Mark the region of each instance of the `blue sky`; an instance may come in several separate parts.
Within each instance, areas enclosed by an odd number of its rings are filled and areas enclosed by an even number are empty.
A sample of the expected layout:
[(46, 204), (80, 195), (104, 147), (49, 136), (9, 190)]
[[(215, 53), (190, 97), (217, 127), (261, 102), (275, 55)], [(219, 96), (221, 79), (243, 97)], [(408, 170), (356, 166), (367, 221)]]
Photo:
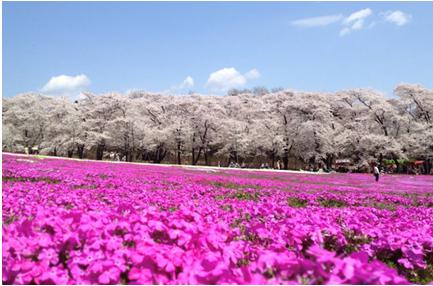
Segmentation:
[(3, 96), (13, 96), (21, 92), (38, 91), (49, 94), (73, 95), (83, 90), (98, 93), (114, 91), (123, 92), (136, 89), (158, 92), (184, 93), (189, 91), (222, 94), (229, 88), (248, 88), (256, 86), (281, 87), (309, 91), (329, 91), (357, 87), (375, 88), (389, 95), (398, 83), (407, 82), (433, 87), (433, 3), (385, 2), (267, 2), (38, 2), (3, 2)]

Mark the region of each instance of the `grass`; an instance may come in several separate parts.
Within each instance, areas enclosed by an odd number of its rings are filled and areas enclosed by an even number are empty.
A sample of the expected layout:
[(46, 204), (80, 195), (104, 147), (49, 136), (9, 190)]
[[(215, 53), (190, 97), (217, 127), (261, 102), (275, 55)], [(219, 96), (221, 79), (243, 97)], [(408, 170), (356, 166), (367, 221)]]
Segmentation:
[(380, 251), (376, 256), (378, 260), (383, 262), (390, 267), (396, 269), (400, 275), (405, 276), (411, 283), (418, 284), (427, 284), (433, 282), (433, 252), (428, 253), (425, 257), (425, 261), (428, 267), (424, 268), (415, 267), (415, 269), (411, 270), (404, 268), (404, 266), (399, 263), (398, 264), (398, 260), (403, 257), (403, 255), (400, 249), (393, 251), (388, 249)]
[(15, 215), (12, 215), (8, 217), (3, 221), (5, 225), (8, 225), (19, 219), (19, 217)]
[(288, 204), (290, 207), (299, 208), (303, 208), (307, 206), (308, 204), (308, 200), (304, 199), (302, 199), (295, 197), (291, 197), (287, 199)]
[(237, 191), (239, 192), (236, 192), (232, 195), (229, 197), (234, 198), (235, 198), (239, 200), (244, 200), (257, 201), (255, 202), (259, 201), (260, 197), (260, 193), (258, 192), (254, 192), (254, 193), (242, 191)]
[(234, 190), (253, 189), (261, 189), (261, 186), (257, 185), (241, 185), (236, 183), (230, 182), (217, 182), (204, 181), (200, 182), (203, 183), (211, 185), (217, 187), (230, 189)]
[(226, 205), (222, 205), (220, 208), (225, 211), (231, 212), (233, 211), (233, 207), (229, 204), (224, 204)]
[(51, 178), (39, 177), (35, 178), (29, 177), (19, 177), (7, 176), (3, 176), (2, 179), (3, 182), (45, 182), (49, 184), (56, 184), (60, 182), (60, 180), (53, 179)]
[(74, 204), (70, 202), (66, 202), (68, 203), (64, 203), (62, 204), (63, 206), (66, 210), (70, 210), (74, 208)]
[(351, 230), (347, 230), (343, 232), (347, 243), (344, 248), (344, 253), (348, 254), (359, 251), (359, 247), (364, 244), (368, 244), (372, 242), (374, 238), (372, 238), (367, 235), (363, 234), (359, 234)]
[(335, 199), (331, 199), (319, 198), (317, 201), (319, 202), (320, 206), (327, 208), (340, 208), (347, 207), (347, 203), (343, 201)]
[(79, 185), (76, 185), (72, 186), (72, 189), (97, 189), (98, 187), (99, 186), (92, 184), (94, 185), (88, 185), (83, 184)]

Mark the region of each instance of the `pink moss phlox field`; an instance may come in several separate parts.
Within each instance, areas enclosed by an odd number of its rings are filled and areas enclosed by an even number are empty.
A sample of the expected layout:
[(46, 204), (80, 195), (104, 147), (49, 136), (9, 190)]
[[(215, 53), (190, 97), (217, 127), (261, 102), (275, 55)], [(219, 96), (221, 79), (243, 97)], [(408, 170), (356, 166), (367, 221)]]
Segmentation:
[(388, 284), (431, 283), (433, 279), (433, 177), (384, 175), (377, 184), (371, 174), (339, 174), (319, 175), (233, 170), (206, 170), (172, 167), (47, 159), (3, 155), (3, 283), (16, 284), (220, 284), (228, 283), (235, 284)]

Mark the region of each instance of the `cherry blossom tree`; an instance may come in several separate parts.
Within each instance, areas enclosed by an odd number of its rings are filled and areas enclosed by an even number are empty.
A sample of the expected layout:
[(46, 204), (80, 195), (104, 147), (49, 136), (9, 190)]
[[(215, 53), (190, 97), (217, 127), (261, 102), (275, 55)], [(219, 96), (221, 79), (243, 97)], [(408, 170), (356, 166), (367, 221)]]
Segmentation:
[(138, 91), (125, 94), (115, 93), (97, 94), (83, 93), (75, 102), (67, 98), (28, 93), (9, 98), (3, 98), (3, 149), (22, 153), (24, 148), (39, 147), (40, 152), (50, 155), (102, 159), (107, 152), (117, 152), (128, 161), (139, 160), (156, 162), (169, 162), (212, 165), (217, 160), (226, 163), (234, 162), (252, 166), (269, 163), (273, 168), (278, 160), (284, 169), (288, 169), (293, 161), (331, 168), (337, 158), (349, 158), (359, 167), (366, 166), (373, 160), (381, 162), (385, 159), (415, 159), (424, 160), (426, 173), (432, 169), (433, 147), (433, 91), (419, 85), (401, 84), (395, 88), (395, 97), (389, 98), (378, 92), (370, 89), (350, 89), (333, 93), (309, 92), (299, 92), (291, 90), (258, 88), (251, 90), (233, 90), (226, 96), (213, 96), (194, 94), (179, 96)]

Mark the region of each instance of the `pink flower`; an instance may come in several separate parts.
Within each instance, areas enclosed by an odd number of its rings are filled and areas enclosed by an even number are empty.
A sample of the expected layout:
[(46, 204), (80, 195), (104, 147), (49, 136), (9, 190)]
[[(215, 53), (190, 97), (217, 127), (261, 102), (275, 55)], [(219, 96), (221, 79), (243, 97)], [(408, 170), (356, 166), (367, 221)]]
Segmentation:
[(402, 258), (397, 261), (401, 264), (406, 268), (409, 269), (414, 269), (414, 267), (412, 263), (407, 259), (406, 258)]

